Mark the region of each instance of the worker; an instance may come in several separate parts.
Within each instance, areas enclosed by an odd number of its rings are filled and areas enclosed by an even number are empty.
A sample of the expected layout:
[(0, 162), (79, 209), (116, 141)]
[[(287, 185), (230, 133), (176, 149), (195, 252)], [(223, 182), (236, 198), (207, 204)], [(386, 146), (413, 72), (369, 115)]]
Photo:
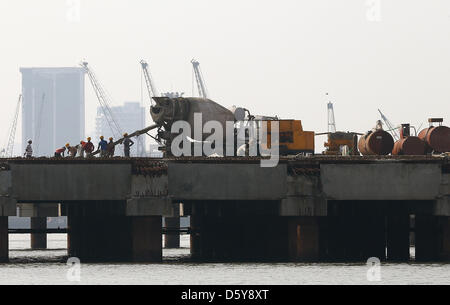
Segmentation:
[(89, 137), (88, 136), (87, 141), (84, 146), (84, 152), (86, 153), (86, 157), (90, 157), (90, 155), (94, 150), (95, 149), (94, 145), (91, 141), (91, 137)]
[(80, 158), (84, 158), (84, 147), (86, 143), (87, 142), (82, 141), (81, 140), (79, 145), (77, 145), (77, 153)]
[(105, 141), (103, 136), (100, 137), (100, 142), (99, 142), (97, 150), (100, 150), (100, 157), (106, 157), (107, 155), (107, 148), (108, 144), (107, 141)]
[(70, 157), (76, 157), (78, 148), (75, 146), (70, 146), (70, 144), (68, 148), (67, 146), (68, 153)]
[(65, 157), (64, 156), (65, 151), (70, 145), (68, 142), (64, 147), (60, 148), (55, 151), (55, 155), (53, 155), (57, 158)]
[(110, 136), (109, 141), (107, 147), (107, 157), (113, 157), (114, 155), (115, 149), (115, 145), (113, 141), (113, 138), (111, 137)]
[(128, 133), (125, 133), (124, 136), (125, 139), (123, 141), (124, 149), (124, 153), (125, 157), (130, 157), (130, 149), (134, 144), (134, 142), (129, 138)]
[(27, 158), (31, 158), (33, 153), (33, 150), (31, 144), (32, 144), (32, 140), (29, 140), (24, 155)]

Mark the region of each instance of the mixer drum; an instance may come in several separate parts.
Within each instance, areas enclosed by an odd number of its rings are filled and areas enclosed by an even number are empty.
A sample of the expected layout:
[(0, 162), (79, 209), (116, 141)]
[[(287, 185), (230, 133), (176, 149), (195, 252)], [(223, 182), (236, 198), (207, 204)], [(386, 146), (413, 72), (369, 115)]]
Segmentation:
[(381, 129), (377, 129), (379, 130), (369, 132), (365, 135), (360, 137), (358, 144), (358, 149), (362, 155), (387, 155), (391, 153), (394, 145), (394, 141), (391, 135), (387, 132)]
[(424, 155), (425, 153), (425, 143), (419, 138), (414, 136), (411, 136), (404, 138), (396, 142), (395, 141), (394, 147), (392, 153), (394, 155)]
[(418, 137), (426, 143), (426, 149), (427, 153), (435, 152), (440, 153), (450, 152), (450, 128), (446, 126), (436, 126), (434, 127), (426, 128), (419, 133)]

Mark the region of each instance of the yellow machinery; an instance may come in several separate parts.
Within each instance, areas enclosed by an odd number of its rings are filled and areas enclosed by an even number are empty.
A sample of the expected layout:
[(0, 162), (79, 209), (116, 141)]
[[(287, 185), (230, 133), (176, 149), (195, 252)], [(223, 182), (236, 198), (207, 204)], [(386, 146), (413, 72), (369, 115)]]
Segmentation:
[(264, 146), (271, 148), (271, 122), (279, 122), (279, 150), (280, 155), (292, 155), (302, 153), (314, 153), (315, 141), (315, 136), (314, 132), (308, 131), (303, 131), (301, 120), (269, 120), (267, 121), (263, 121), (263, 130), (265, 130), (265, 126), (267, 123), (267, 143), (263, 143), (263, 147)]
[(331, 155), (340, 155), (341, 153), (342, 147), (347, 146), (349, 150), (349, 155), (360, 155), (357, 148), (358, 138), (358, 134), (351, 132), (334, 132), (330, 133), (326, 133), (316, 134), (317, 135), (328, 134), (328, 141), (323, 144), (327, 148), (322, 154)]

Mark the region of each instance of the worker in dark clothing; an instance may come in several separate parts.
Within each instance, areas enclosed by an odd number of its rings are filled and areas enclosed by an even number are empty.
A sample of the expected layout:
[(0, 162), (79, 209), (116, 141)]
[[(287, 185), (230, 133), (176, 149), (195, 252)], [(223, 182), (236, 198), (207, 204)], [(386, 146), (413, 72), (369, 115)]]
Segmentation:
[(68, 143), (67, 142), (66, 146), (63, 147), (56, 150), (54, 156), (54, 157), (59, 158), (64, 157), (65, 150), (69, 147), (70, 147), (70, 144)]
[(125, 139), (123, 141), (124, 149), (124, 153), (125, 157), (130, 157), (130, 149), (134, 144), (134, 142), (129, 138), (127, 133), (125, 133), (124, 136)]
[(32, 140), (30, 140), (29, 139), (28, 144), (25, 151), (24, 156), (26, 156), (26, 158), (32, 158), (33, 150), (31, 144), (32, 144)]
[(110, 136), (109, 141), (107, 147), (107, 157), (113, 157), (115, 152), (115, 145), (113, 141), (113, 138), (111, 137)]
[(84, 150), (86, 153), (86, 157), (90, 157), (90, 155), (94, 150), (95, 149), (94, 145), (91, 141), (91, 139), (89, 136), (87, 139), (88, 143), (87, 141), (84, 146)]
[(97, 150), (100, 150), (100, 157), (106, 157), (107, 155), (107, 149), (108, 143), (105, 141), (103, 136), (100, 137), (100, 142), (99, 142)]

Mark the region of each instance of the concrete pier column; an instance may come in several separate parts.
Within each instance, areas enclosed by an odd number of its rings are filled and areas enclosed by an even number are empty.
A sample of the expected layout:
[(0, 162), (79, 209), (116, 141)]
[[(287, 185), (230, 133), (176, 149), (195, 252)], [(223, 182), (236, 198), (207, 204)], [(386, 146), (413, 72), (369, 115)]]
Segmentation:
[(408, 261), (410, 258), (410, 217), (407, 213), (403, 215), (391, 215), (387, 217), (387, 260), (392, 261)]
[(162, 216), (126, 216), (122, 214), (123, 202), (89, 202), (83, 203), (70, 203), (68, 210), (68, 248), (69, 256), (78, 257), (81, 261), (88, 262), (160, 262), (162, 259)]
[(438, 217), (434, 216), (422, 215), (416, 215), (415, 220), (415, 257), (416, 261), (434, 261), (438, 260), (439, 240)]
[(162, 216), (143, 216), (141, 217), (131, 217), (132, 229), (131, 227), (132, 241), (132, 260), (135, 262), (158, 262), (162, 261)]
[[(47, 247), (47, 234), (45, 233), (31, 233), (31, 249), (46, 249)], [(47, 228), (47, 218), (45, 217), (31, 217), (31, 229), (34, 230), (46, 230)]]
[(8, 262), (9, 258), (9, 247), (8, 226), (8, 217), (6, 216), (0, 216), (0, 263), (3, 263)]
[(318, 261), (321, 256), (321, 247), (320, 242), (323, 237), (321, 234), (321, 224), (320, 217), (289, 217), (288, 220), (289, 248), (289, 260), (294, 261)]
[[(165, 217), (164, 220), (165, 227), (173, 230), (178, 231), (180, 228), (180, 204), (176, 204), (173, 209), (174, 209), (174, 217)], [(180, 248), (180, 236), (179, 232), (173, 232), (173, 231), (166, 234), (164, 236), (164, 248), (170, 249), (179, 248)]]
[(327, 232), (325, 244), (326, 244), (326, 259), (330, 261), (340, 261), (344, 262), (357, 261), (365, 261), (369, 258), (376, 257), (383, 261), (386, 257), (385, 252), (386, 243), (385, 238), (385, 220), (383, 216), (373, 215), (360, 215), (358, 216), (328, 216), (326, 220), (327, 224)]
[(439, 251), (438, 256), (439, 254), (439, 259), (445, 261), (450, 261), (450, 217), (439, 217)]

